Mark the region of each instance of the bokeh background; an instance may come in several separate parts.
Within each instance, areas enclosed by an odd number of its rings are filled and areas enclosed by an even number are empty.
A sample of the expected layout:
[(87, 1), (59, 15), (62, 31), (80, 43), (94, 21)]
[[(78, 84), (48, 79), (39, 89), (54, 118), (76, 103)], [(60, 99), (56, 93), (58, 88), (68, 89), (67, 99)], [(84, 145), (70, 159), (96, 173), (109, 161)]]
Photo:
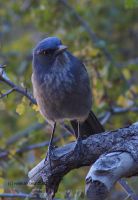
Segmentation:
[[(32, 51), (38, 41), (48, 36), (58, 36), (74, 55), (78, 56), (85, 64), (89, 73), (93, 96), (94, 94), (93, 105), (93, 109), (98, 117), (102, 120), (108, 130), (126, 126), (136, 121), (138, 114), (138, 16), (138, 2), (133, 0), (118, 0), (114, 1), (108, 0), (104, 1), (96, 0), (42, 0), (38, 1), (32, 0), (5, 0), (0, 2), (0, 64), (5, 64), (7, 76), (16, 84), (25, 88), (32, 93), (31, 77), (32, 69)], [(9, 95), (0, 99), (0, 194), (5, 193), (11, 193), (13, 194), (21, 192), (27, 194), (32, 193), (32, 188), (27, 187), (27, 172), (41, 161), (45, 156), (47, 148), (47, 143), (50, 137), (51, 129), (49, 125), (45, 123), (44, 119), (40, 116), (36, 106), (32, 105), (28, 99), (17, 92), (14, 92)], [(61, 199), (70, 199), (67, 196), (74, 200), (81, 199), (85, 199), (84, 195), (85, 177), (89, 168), (87, 167), (72, 171), (67, 175), (63, 179), (58, 192), (56, 196)], [(57, 145), (62, 145), (76, 139), (68, 134), (64, 135), (65, 131), (60, 125), (55, 132), (58, 139)], [(121, 188), (116, 185), (116, 190), (112, 192), (110, 199), (122, 199), (123, 192)], [(136, 193), (138, 189), (138, 180), (134, 178), (128, 181)], [(1, 95), (11, 88), (1, 81), (0, 84), (0, 89)], [(45, 188), (41, 187), (43, 193)], [(4, 199), (11, 199), (7, 197)]]

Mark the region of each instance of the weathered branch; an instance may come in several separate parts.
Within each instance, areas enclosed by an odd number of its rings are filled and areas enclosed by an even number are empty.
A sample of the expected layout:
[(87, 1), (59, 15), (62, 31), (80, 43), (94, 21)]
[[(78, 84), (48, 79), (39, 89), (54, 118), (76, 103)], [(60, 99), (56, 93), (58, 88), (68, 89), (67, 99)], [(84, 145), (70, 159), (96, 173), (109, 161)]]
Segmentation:
[[(92, 166), (87, 176), (86, 177), (86, 189), (85, 187), (86, 192), (86, 196), (91, 200), (91, 199), (95, 200), (102, 199), (106, 199), (109, 193), (114, 185), (117, 181), (119, 179), (122, 177), (126, 176), (126, 174), (128, 174), (132, 173), (133, 165), (134, 165), (134, 161), (130, 153), (124, 152), (114, 152), (104, 155), (100, 156), (100, 157)], [(129, 195), (130, 198), (131, 196), (133, 200), (138, 200), (138, 198), (135, 194), (131, 192)], [(127, 192), (128, 188), (128, 186), (126, 189), (126, 182), (125, 185), (121, 181), (121, 185), (123, 185)], [(130, 186), (129, 189), (130, 191)]]
[[(129, 127), (107, 132), (101, 134), (93, 135), (83, 141), (83, 148), (78, 152), (74, 151), (76, 142), (71, 143), (59, 148), (54, 149), (54, 153), (57, 157), (57, 160), (52, 160), (52, 171), (51, 173), (49, 161), (45, 165), (43, 160), (33, 169), (29, 172), (30, 184), (32, 183), (34, 184), (43, 179), (44, 183), (46, 184), (47, 192), (51, 200), (58, 188), (59, 184), (64, 175), (73, 169), (78, 168), (84, 166), (89, 166), (95, 163), (96, 160), (101, 156), (101, 160), (105, 156), (109, 156), (107, 160), (104, 164), (108, 166), (110, 165), (110, 160), (111, 156), (108, 155), (116, 155), (116, 156), (120, 155), (116, 152), (121, 152), (119, 159), (115, 159), (116, 166), (122, 166), (118, 164), (125, 160), (121, 155), (125, 154), (129, 158), (130, 162), (129, 166), (123, 165), (124, 169), (123, 168), (123, 173), (114, 174), (114, 182), (110, 183), (110, 187), (107, 187), (105, 192), (109, 192), (113, 185), (119, 178), (124, 177), (128, 177), (133, 176), (138, 174), (138, 122)], [(105, 171), (105, 168), (100, 172)], [(109, 154), (114, 152), (114, 154)], [(127, 163), (127, 159), (125, 157), (126, 161)], [(108, 180), (108, 176), (107, 177)]]

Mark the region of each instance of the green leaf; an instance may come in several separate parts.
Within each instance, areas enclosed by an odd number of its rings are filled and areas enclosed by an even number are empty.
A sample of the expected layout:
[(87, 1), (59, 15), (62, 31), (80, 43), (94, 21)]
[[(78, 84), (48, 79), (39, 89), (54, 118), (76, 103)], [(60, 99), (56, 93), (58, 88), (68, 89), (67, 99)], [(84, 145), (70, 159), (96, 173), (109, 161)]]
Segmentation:
[(125, 0), (125, 8), (130, 9), (132, 9), (138, 7), (138, 0)]

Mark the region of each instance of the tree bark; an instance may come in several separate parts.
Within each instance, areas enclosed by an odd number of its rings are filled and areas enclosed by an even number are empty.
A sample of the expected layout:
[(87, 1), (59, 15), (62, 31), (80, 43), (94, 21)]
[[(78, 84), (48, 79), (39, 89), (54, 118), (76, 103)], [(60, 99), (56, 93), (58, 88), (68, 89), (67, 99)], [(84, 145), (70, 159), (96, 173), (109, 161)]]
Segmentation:
[(35, 167), (30, 171), (28, 175), (30, 180), (28, 184), (35, 184), (42, 180), (46, 185), (46, 190), (48, 195), (48, 199), (53, 199), (54, 196), (58, 189), (58, 187), (63, 176), (73, 169), (85, 166), (92, 166), (86, 178), (86, 195), (89, 199), (96, 200), (101, 199), (105, 199), (109, 193), (114, 184), (122, 177), (129, 177), (134, 176), (138, 174), (138, 122), (128, 127), (122, 128), (117, 130), (105, 132), (100, 134), (93, 135), (82, 141), (82, 147), (79, 151), (75, 151), (75, 146), (76, 142), (73, 142), (62, 147), (57, 148), (53, 151), (57, 158), (51, 161), (52, 171), (50, 168), (50, 164), (48, 160), (45, 164), (43, 160)]

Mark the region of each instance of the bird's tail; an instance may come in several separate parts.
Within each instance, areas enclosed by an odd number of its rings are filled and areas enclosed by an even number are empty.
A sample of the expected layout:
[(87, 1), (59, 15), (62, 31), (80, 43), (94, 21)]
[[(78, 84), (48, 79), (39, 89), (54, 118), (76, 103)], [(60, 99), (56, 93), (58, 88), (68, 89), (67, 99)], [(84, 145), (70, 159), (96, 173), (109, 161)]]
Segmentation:
[[(82, 138), (85, 138), (91, 135), (103, 132), (105, 131), (104, 127), (103, 127), (95, 115), (91, 110), (90, 112), (87, 119), (82, 123), (80, 123), (80, 134)], [(76, 137), (77, 139), (78, 133), (78, 125), (76, 120), (72, 120), (71, 123), (72, 126)]]

